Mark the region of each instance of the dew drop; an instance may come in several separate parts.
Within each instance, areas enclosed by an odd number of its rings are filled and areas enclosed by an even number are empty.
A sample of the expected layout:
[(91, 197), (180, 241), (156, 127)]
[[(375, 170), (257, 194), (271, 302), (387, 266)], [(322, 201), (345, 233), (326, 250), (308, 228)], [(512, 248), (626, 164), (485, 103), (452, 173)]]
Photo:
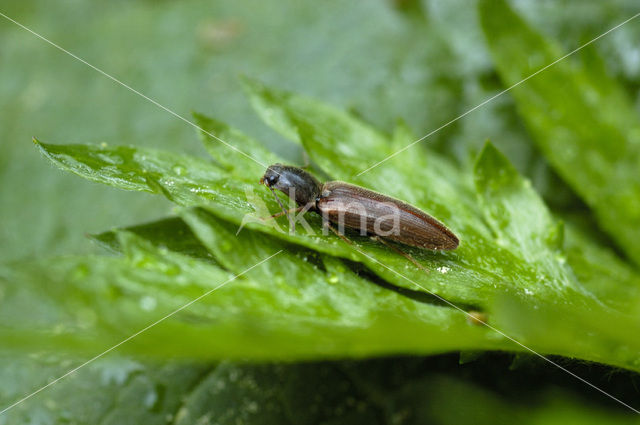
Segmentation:
[(152, 390), (145, 395), (143, 402), (144, 406), (150, 409), (153, 408), (158, 400), (158, 395), (156, 391)]
[(154, 298), (150, 296), (145, 296), (140, 299), (140, 307), (145, 311), (151, 311), (155, 309), (157, 305), (157, 300)]

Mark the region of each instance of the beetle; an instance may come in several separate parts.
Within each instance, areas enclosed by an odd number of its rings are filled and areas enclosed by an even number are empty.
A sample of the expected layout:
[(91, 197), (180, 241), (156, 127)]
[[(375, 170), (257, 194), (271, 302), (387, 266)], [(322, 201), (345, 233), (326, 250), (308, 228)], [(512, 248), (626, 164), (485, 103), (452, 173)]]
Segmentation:
[(399, 200), (365, 188), (339, 181), (330, 181), (322, 183), (304, 169), (277, 163), (268, 167), (260, 182), (270, 189), (282, 209), (284, 214), (288, 216), (288, 212), (280, 201), (274, 189), (281, 191), (294, 200), (298, 206), (295, 211), (312, 211), (321, 214), (327, 225), (338, 224), (341, 231), (346, 227), (357, 230), (363, 234), (367, 234), (401, 243), (409, 246), (432, 250), (452, 250), (458, 248), (459, 240), (456, 235), (437, 220), (414, 206)]

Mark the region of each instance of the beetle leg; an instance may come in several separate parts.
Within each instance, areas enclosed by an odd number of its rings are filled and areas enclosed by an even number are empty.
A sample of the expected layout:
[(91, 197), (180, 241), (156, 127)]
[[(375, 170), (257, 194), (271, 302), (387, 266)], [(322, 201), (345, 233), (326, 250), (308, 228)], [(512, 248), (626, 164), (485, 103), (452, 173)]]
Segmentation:
[(277, 218), (282, 216), (286, 214), (287, 215), (298, 212), (302, 211), (306, 206), (296, 208), (287, 210), (279, 212), (268, 217), (263, 219), (261, 219), (265, 221)]
[(416, 266), (421, 269), (426, 273), (430, 272), (429, 270), (419, 263), (409, 254), (403, 251), (397, 247), (390, 243), (386, 241), (382, 238), (377, 236), (371, 236), (372, 239), (382, 243), (389, 247), (407, 259), (411, 262)]
[(331, 224), (331, 223), (332, 222), (326, 221), (322, 224), (327, 227), (331, 230), (339, 237), (348, 244), (353, 245), (353, 242), (349, 239)]
[(295, 223), (288, 214), (288, 212), (285, 208), (277, 195), (274, 190), (271, 186), (268, 186), (269, 190), (271, 191), (280, 207), (281, 207), (282, 213), (284, 215), (286, 215), (289, 222), (293, 231), (295, 232)]

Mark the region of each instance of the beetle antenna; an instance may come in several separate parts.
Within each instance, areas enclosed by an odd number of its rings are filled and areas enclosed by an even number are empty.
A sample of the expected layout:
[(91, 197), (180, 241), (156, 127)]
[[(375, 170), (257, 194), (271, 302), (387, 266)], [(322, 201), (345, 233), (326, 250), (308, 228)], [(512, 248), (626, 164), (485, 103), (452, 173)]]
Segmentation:
[(283, 213), (287, 218), (294, 231), (295, 231), (295, 224), (292, 220), (288, 213), (288, 212), (284, 207), (281, 201), (272, 187), (268, 186), (270, 190), (274, 196), (281, 209)]

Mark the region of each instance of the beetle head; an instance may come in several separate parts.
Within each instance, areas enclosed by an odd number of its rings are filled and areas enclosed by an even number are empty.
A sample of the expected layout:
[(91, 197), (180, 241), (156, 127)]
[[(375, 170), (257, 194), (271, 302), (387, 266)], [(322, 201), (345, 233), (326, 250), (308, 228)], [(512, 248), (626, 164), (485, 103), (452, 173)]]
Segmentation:
[(305, 205), (315, 200), (320, 191), (321, 184), (310, 174), (301, 168), (279, 164), (275, 164), (268, 167), (263, 177), (260, 179), (260, 183), (272, 189), (276, 189), (295, 199), (296, 203), (301, 206)]

